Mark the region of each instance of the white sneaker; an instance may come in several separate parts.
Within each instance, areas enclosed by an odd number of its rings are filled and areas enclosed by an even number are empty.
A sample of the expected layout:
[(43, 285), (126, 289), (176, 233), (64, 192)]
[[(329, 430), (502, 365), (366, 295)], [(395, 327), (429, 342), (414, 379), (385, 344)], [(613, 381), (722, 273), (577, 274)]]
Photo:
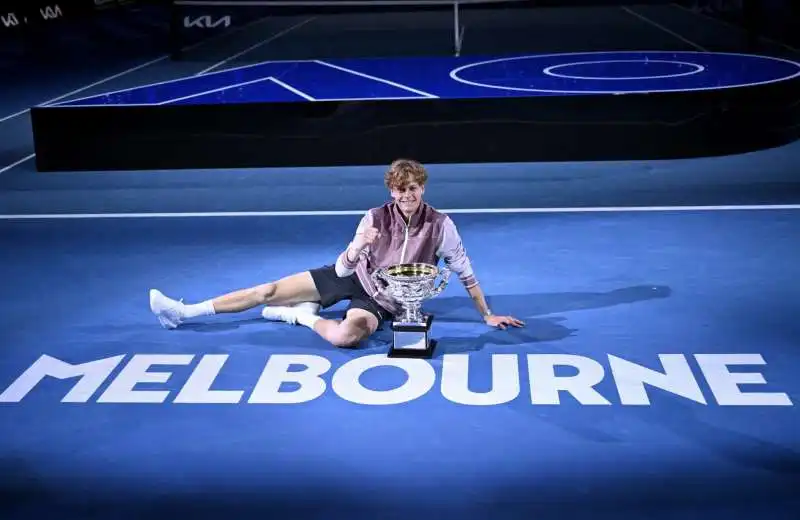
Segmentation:
[(317, 314), (320, 306), (314, 302), (303, 302), (290, 306), (265, 306), (262, 312), (262, 317), (269, 321), (282, 321), (293, 325), (297, 324), (297, 319), (300, 314)]
[(167, 297), (158, 290), (150, 289), (150, 306), (151, 310), (156, 316), (163, 327), (169, 329), (177, 328), (181, 324), (183, 320), (181, 312), (182, 301), (177, 301)]

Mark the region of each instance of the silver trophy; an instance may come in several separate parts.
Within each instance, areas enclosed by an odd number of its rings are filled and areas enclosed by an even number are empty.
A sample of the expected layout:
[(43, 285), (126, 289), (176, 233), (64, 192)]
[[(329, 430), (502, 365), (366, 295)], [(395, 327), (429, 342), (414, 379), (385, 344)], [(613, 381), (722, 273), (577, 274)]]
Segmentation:
[[(373, 272), (372, 277), (378, 290), (386, 293), (401, 306), (402, 312), (394, 317), (392, 328), (394, 332), (393, 343), (388, 354), (389, 357), (431, 358), (435, 347), (435, 342), (430, 337), (430, 331), (433, 315), (422, 311), (423, 302), (438, 295), (446, 288), (451, 272), (448, 268), (440, 269), (434, 265), (423, 263), (406, 263), (380, 268)], [(441, 274), (441, 279), (437, 285), (436, 280)]]

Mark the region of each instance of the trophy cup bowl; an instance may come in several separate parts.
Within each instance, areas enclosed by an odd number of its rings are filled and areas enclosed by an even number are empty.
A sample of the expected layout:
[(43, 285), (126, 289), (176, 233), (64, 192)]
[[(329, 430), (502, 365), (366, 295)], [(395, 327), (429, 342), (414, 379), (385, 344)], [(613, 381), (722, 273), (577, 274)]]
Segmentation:
[[(446, 288), (451, 272), (448, 268), (439, 269), (436, 265), (424, 263), (404, 263), (385, 267), (375, 270), (372, 276), (378, 291), (387, 293), (402, 308), (402, 312), (395, 316), (392, 326), (394, 333), (394, 340), (392, 348), (389, 353), (389, 357), (430, 357), (435, 346), (429, 336), (433, 315), (422, 311), (422, 305), (425, 301), (438, 295)], [(436, 285), (436, 280), (441, 276), (441, 280)]]

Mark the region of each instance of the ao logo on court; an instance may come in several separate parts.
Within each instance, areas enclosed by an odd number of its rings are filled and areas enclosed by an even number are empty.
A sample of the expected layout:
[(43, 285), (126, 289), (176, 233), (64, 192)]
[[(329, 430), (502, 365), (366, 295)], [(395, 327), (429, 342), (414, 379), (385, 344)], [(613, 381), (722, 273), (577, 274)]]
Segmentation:
[[(330, 360), (320, 355), (269, 355), (261, 371), (254, 371), (243, 381), (237, 380), (238, 388), (222, 387), (218, 380), (229, 360), (229, 355), (153, 354), (137, 354), (130, 356), (121, 355), (74, 364), (44, 354), (17, 378), (0, 396), (0, 402), (19, 403), (47, 379), (71, 380), (58, 388), (64, 392), (60, 400), (66, 403), (116, 403), (301, 404), (329, 396), (362, 405), (397, 405), (417, 400), (429, 394), (459, 405), (492, 406), (522, 400), (533, 405), (559, 405), (565, 397), (584, 405), (650, 405), (653, 389), (698, 403), (728, 406), (794, 406), (787, 394), (757, 388), (768, 383), (758, 367), (766, 364), (760, 354), (697, 354), (692, 358), (711, 395), (704, 393), (688, 358), (682, 354), (661, 354), (653, 367), (643, 366), (613, 355), (607, 355), (608, 371), (600, 362), (584, 356), (560, 354), (494, 354), (487, 358), (473, 358), (464, 354), (449, 354), (442, 357), (440, 371), (431, 362), (420, 359), (397, 359), (378, 354), (355, 358), (335, 368)], [(362, 376), (373, 370), (401, 370), (405, 376), (403, 382), (381, 390), (362, 385)], [(491, 383), (488, 389), (475, 390), (470, 383), (470, 370), (485, 368), (491, 370)], [(178, 390), (159, 386), (175, 380), (175, 367), (194, 365)], [(595, 388), (607, 378), (613, 379), (615, 391), (602, 393)], [(557, 368), (568, 367), (570, 375), (556, 375)]]

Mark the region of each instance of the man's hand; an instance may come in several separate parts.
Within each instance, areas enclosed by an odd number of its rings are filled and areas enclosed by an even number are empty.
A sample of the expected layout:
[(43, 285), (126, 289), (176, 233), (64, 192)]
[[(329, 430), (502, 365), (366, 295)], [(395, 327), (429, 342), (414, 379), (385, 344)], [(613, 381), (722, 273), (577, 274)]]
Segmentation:
[(378, 229), (373, 227), (369, 227), (362, 232), (356, 234), (353, 242), (355, 247), (359, 252), (379, 238), (381, 235)]
[[(365, 247), (375, 242), (381, 235), (378, 229), (373, 227), (368, 227), (364, 231), (356, 233), (356, 234), (349, 248), (346, 252), (348, 261), (354, 262), (356, 260), (351, 260), (351, 256), (356, 258), (358, 257)], [(353, 254), (351, 255), (351, 250)]]
[(485, 316), (485, 321), (488, 325), (502, 329), (506, 329), (508, 326), (521, 327), (525, 326), (523, 322), (511, 316), (501, 316), (491, 315), (486, 317)]

